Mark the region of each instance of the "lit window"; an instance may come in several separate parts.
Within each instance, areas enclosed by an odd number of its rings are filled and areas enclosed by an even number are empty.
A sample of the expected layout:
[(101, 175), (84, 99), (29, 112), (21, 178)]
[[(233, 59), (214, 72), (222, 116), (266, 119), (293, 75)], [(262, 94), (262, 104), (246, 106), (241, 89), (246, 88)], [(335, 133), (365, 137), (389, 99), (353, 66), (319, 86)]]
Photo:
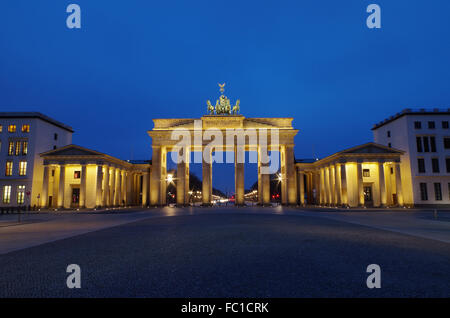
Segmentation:
[(25, 161), (21, 161), (19, 164), (19, 175), (21, 176), (25, 176), (26, 174), (27, 166), (27, 162)]
[(420, 196), (422, 201), (426, 201), (428, 200), (427, 185), (426, 183), (420, 183)]
[(22, 132), (29, 133), (30, 131), (30, 125), (22, 125)]
[(370, 169), (363, 169), (363, 177), (370, 177)]
[(27, 155), (28, 149), (28, 142), (26, 141), (25, 140), (22, 144), (22, 155)]
[(3, 191), (3, 203), (8, 204), (10, 203), (11, 187), (9, 184), (8, 186), (4, 186)]
[(9, 125), (8, 128), (8, 132), (12, 133), (16, 132), (16, 125)]
[(425, 160), (423, 158), (419, 158), (418, 161), (418, 169), (419, 173), (425, 173), (426, 171), (425, 164)]
[(432, 169), (433, 173), (438, 173), (440, 172), (439, 167), (439, 162), (438, 158), (432, 158)]
[(12, 156), (14, 153), (14, 142), (9, 142), (8, 151), (8, 155)]
[(7, 161), (6, 164), (5, 174), (6, 176), (10, 176), (12, 175), (13, 163), (12, 161)]
[(19, 185), (17, 188), (17, 204), (24, 204), (25, 194), (25, 185)]
[(74, 171), (74, 179), (80, 179), (81, 175), (81, 171)]
[(4, 126), (0, 125), (0, 134), (2, 131), (3, 127)]
[(16, 142), (15, 154), (16, 156), (20, 155), (21, 146), (21, 142), (19, 141)]
[(441, 183), (434, 183), (435, 196), (435, 200), (437, 201), (441, 201), (442, 199)]

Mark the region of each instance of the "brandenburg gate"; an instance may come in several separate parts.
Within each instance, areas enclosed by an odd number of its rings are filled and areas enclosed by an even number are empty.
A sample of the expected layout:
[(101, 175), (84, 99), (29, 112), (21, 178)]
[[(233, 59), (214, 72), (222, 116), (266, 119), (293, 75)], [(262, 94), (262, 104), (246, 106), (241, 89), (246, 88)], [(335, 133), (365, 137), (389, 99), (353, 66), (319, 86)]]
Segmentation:
[(167, 162), (169, 158), (169, 153), (176, 153), (177, 163), (177, 177), (175, 181), (177, 192), (176, 201), (178, 205), (183, 206), (189, 204), (189, 166), (193, 152), (194, 163), (202, 163), (202, 205), (212, 205), (212, 162), (224, 162), (216, 158), (213, 153), (226, 153), (226, 162), (234, 162), (235, 168), (235, 205), (244, 205), (244, 164), (246, 151), (252, 151), (255, 155), (253, 159), (258, 165), (258, 196), (259, 204), (264, 205), (270, 204), (270, 174), (280, 171), (282, 204), (297, 204), (297, 177), (294, 154), (294, 136), (299, 132), (292, 127), (292, 118), (247, 118), (239, 114), (239, 99), (232, 108), (230, 101), (223, 93), (225, 84), (219, 84), (222, 93), (214, 108), (208, 100), (207, 105), (208, 114), (200, 118), (176, 119), (154, 119), (154, 128), (147, 132), (152, 139), (152, 166), (150, 180), (150, 205), (166, 205), (167, 169)]

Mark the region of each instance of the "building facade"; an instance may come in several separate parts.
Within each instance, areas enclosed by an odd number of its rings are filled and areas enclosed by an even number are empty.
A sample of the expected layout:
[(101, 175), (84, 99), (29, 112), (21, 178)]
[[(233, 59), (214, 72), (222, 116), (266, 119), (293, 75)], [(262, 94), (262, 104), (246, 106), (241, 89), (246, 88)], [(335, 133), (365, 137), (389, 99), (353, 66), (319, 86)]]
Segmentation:
[(363, 145), (344, 150), (320, 160), (306, 162), (301, 160), (296, 163), (298, 178), (299, 197), (298, 202), (302, 205), (314, 205), (338, 207), (379, 207), (400, 206), (404, 205), (403, 177), (400, 168), (400, 159), (403, 151), (398, 150), (374, 143), (368, 143)]
[(58, 209), (79, 209), (87, 208), (91, 209), (98, 208), (126, 206), (147, 206), (148, 202), (150, 166), (150, 162), (143, 162), (133, 163), (129, 161), (124, 161), (102, 153), (75, 145), (70, 145), (57, 149), (40, 154), (43, 159), (42, 197), (40, 206)]
[(0, 196), (0, 207), (9, 206), (19, 206), (23, 205), (40, 206), (40, 200), (42, 191), (43, 169), (43, 160), (40, 156), (40, 153), (65, 146), (72, 142), (73, 128), (55, 120), (40, 113), (34, 112), (0, 112), (0, 187), (1, 191)]
[(414, 110), (406, 109), (374, 125), (372, 129), (375, 142), (382, 145), (403, 150), (400, 164), (403, 181), (405, 204), (417, 206), (444, 205), (450, 205), (450, 130), (449, 126), (450, 118), (450, 109), (443, 110), (437, 109), (428, 110), (424, 109)]

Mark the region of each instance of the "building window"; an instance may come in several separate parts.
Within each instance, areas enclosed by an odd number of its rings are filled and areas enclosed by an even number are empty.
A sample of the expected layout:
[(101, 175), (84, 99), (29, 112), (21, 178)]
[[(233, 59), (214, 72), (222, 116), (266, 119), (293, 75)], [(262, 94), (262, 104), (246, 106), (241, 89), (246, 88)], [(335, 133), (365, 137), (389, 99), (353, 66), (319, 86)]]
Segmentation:
[(425, 165), (425, 160), (423, 158), (419, 158), (418, 161), (418, 169), (419, 173), (424, 173), (426, 172)]
[(390, 173), (393, 174), (394, 172), (393, 167), (390, 168)]
[(19, 164), (19, 175), (21, 176), (25, 176), (26, 174), (27, 166), (27, 162), (25, 161), (21, 161)]
[(81, 171), (74, 171), (74, 179), (80, 179), (81, 175)]
[(14, 142), (9, 142), (8, 149), (8, 155), (12, 156), (14, 153)]
[(388, 143), (388, 147), (391, 148), (392, 148), (392, 144), (390, 143)]
[(442, 121), (442, 128), (445, 129), (449, 129), (449, 122), (447, 121)]
[(19, 185), (17, 188), (17, 204), (24, 204), (25, 194), (25, 185)]
[(429, 141), (427, 137), (423, 137), (423, 140), (424, 152), (428, 152), (430, 151), (429, 146)]
[(439, 162), (438, 158), (432, 158), (432, 169), (433, 173), (439, 173)]
[(431, 152), (436, 152), (436, 141), (434, 136), (431, 136), (430, 139)]
[(448, 183), (448, 187), (449, 199), (450, 201), (450, 183)]
[(450, 137), (444, 137), (444, 148), (446, 149), (450, 149)]
[(390, 138), (391, 136), (391, 131), (387, 131), (387, 137)]
[(2, 131), (3, 127), (4, 126), (0, 125), (0, 134)]
[(58, 134), (56, 133), (54, 133), (54, 140), (57, 140), (58, 138)]
[(22, 146), (22, 155), (27, 155), (28, 149), (28, 143), (27, 141), (23, 141)]
[(12, 133), (16, 132), (16, 125), (9, 125), (8, 128), (8, 132)]
[(446, 158), (446, 169), (447, 173), (450, 173), (450, 158)]
[(421, 199), (422, 201), (426, 201), (428, 200), (427, 185), (426, 183), (420, 183), (420, 193)]
[(51, 176), (54, 177), (55, 176), (55, 172), (54, 168), (51, 172)]
[(416, 137), (417, 151), (418, 152), (423, 152), (422, 143), (422, 141), (421, 137)]
[(435, 122), (433, 121), (429, 121), (428, 124), (428, 128), (431, 129), (435, 129)]
[(19, 141), (16, 142), (15, 154), (16, 156), (20, 155), (21, 146), (21, 142)]
[(3, 192), (3, 203), (5, 204), (9, 204), (10, 202), (11, 190), (11, 186), (9, 185), (5, 186), (4, 185)]
[(13, 162), (11, 161), (7, 161), (6, 163), (5, 176), (12, 176), (13, 164)]
[(363, 169), (363, 177), (370, 177), (370, 169)]
[(414, 128), (417, 129), (421, 129), (421, 122), (419, 121), (415, 121), (414, 124)]
[(30, 125), (22, 125), (22, 132), (27, 133), (31, 132), (30, 131)]
[(435, 200), (437, 201), (441, 201), (442, 199), (441, 183), (434, 183), (435, 196)]
[(57, 148), (57, 146), (55, 144), (53, 147), (53, 150), (56, 150)]

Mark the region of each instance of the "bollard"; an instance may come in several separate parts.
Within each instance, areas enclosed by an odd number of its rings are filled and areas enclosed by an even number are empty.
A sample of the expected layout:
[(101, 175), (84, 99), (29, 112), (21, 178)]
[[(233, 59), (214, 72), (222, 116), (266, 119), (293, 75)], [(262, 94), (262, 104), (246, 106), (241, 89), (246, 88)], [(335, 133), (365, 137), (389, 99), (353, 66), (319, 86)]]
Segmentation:
[(435, 209), (433, 214), (434, 216), (435, 221), (436, 220), (438, 216), (437, 214), (437, 210)]

